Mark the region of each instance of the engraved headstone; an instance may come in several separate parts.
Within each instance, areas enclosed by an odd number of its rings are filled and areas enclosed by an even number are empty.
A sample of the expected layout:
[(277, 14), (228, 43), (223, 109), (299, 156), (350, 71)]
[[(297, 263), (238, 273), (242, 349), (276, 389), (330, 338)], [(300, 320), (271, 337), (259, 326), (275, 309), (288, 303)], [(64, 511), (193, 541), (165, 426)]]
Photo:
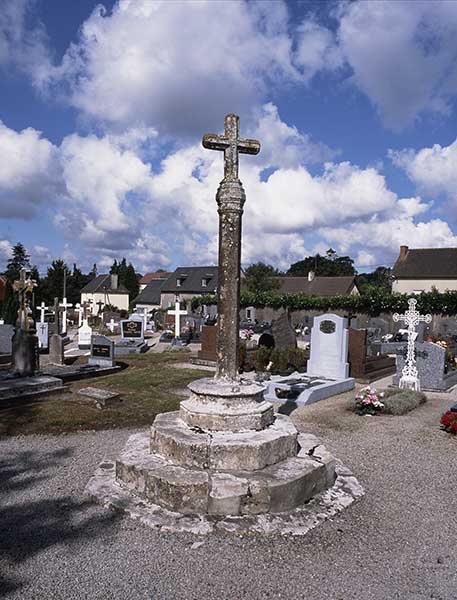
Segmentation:
[(47, 350), (49, 347), (49, 324), (45, 322), (39, 322), (37, 325), (37, 333), (39, 348), (41, 350)]
[(121, 320), (121, 334), (122, 340), (129, 340), (144, 341), (144, 323), (142, 319), (140, 320)]
[(92, 335), (90, 355), (87, 363), (91, 365), (96, 365), (104, 367), (111, 367), (115, 366), (114, 353), (114, 342), (109, 338), (102, 335)]
[[(417, 369), (417, 376), (420, 383), (420, 389), (425, 390), (446, 390), (457, 382), (457, 370), (446, 365), (446, 349), (434, 343), (429, 342), (415, 343), (415, 365)], [(407, 355), (407, 350), (404, 348), (396, 351), (396, 358), (397, 372), (393, 380), (394, 385), (399, 385), (402, 374), (406, 365)]]
[(290, 323), (288, 314), (285, 312), (272, 322), (272, 333), (276, 349), (285, 349), (297, 346), (296, 335)]
[(311, 343), (310, 356), (307, 367), (307, 374), (310, 375), (324, 377), (331, 379), (346, 379), (349, 375), (349, 365), (347, 361), (348, 351), (348, 336), (347, 319), (334, 314), (325, 314), (315, 318), (311, 334)]

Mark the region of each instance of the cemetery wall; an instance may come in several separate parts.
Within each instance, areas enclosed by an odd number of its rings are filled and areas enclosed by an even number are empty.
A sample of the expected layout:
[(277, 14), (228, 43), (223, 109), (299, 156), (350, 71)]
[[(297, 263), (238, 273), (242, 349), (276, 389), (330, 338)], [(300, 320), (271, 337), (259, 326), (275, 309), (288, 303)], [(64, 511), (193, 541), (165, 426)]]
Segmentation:
[(392, 291), (399, 293), (406, 293), (410, 294), (418, 292), (431, 292), (435, 288), (438, 292), (453, 291), (457, 291), (457, 280), (445, 279), (428, 279), (430, 280), (422, 279), (421, 280), (415, 279), (400, 279), (394, 281), (392, 285)]

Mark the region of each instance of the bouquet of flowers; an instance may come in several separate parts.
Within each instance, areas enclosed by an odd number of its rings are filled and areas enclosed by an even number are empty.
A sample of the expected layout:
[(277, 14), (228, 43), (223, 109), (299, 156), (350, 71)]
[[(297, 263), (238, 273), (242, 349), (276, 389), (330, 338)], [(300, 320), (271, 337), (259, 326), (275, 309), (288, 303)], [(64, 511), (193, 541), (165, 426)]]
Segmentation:
[(457, 434), (457, 413), (449, 410), (441, 416), (441, 428), (446, 431), (450, 433)]
[(384, 406), (380, 399), (385, 395), (382, 393), (378, 393), (376, 389), (369, 387), (362, 388), (355, 399), (355, 409), (358, 414), (363, 415), (375, 415), (383, 410)]

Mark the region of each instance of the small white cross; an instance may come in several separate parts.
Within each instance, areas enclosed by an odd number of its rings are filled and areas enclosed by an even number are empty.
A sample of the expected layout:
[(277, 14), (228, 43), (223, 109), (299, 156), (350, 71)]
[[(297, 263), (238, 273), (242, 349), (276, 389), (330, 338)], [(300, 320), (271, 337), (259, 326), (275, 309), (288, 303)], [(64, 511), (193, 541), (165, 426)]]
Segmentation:
[(44, 301), (42, 301), (40, 306), (38, 308), (41, 314), (40, 315), (40, 323), (44, 323), (45, 321), (45, 317), (44, 319), (45, 313), (45, 312), (49, 307), (45, 305)]
[(175, 336), (177, 339), (180, 335), (180, 317), (188, 314), (186, 310), (181, 310), (180, 307), (180, 301), (178, 296), (176, 296), (175, 305), (175, 309), (173, 310), (171, 309), (167, 311), (167, 314), (175, 316)]
[(408, 326), (408, 333), (407, 354), (405, 364), (402, 370), (402, 377), (400, 378), (399, 385), (400, 388), (411, 388), (420, 391), (420, 381), (418, 377), (418, 371), (416, 366), (415, 353), (415, 341), (417, 337), (416, 326), (421, 322), (430, 323), (433, 317), (429, 314), (423, 316), (416, 310), (417, 300), (412, 298), (408, 302), (409, 308), (403, 316), (397, 313), (393, 314), (393, 320), (396, 322), (402, 321)]
[(111, 318), (109, 324), (108, 322), (108, 327), (112, 333), (113, 331), (114, 333), (115, 323), (115, 322), (113, 318)]
[(67, 308), (71, 308), (73, 306), (71, 303), (67, 303), (67, 300), (65, 296), (62, 303), (59, 306), (64, 309), (62, 313), (62, 329), (61, 333), (66, 335), (67, 331)]

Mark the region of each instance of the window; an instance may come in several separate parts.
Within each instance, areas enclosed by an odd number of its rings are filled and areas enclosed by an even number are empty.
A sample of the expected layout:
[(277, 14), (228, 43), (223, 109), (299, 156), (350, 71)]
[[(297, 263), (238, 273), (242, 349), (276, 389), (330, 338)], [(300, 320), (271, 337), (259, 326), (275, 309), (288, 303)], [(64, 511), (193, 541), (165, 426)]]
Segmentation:
[(180, 278), (178, 278), (177, 281), (177, 287), (181, 287), (182, 283), (182, 279)]
[(203, 278), (201, 281), (201, 286), (203, 287), (207, 287), (208, 281), (206, 278)]

